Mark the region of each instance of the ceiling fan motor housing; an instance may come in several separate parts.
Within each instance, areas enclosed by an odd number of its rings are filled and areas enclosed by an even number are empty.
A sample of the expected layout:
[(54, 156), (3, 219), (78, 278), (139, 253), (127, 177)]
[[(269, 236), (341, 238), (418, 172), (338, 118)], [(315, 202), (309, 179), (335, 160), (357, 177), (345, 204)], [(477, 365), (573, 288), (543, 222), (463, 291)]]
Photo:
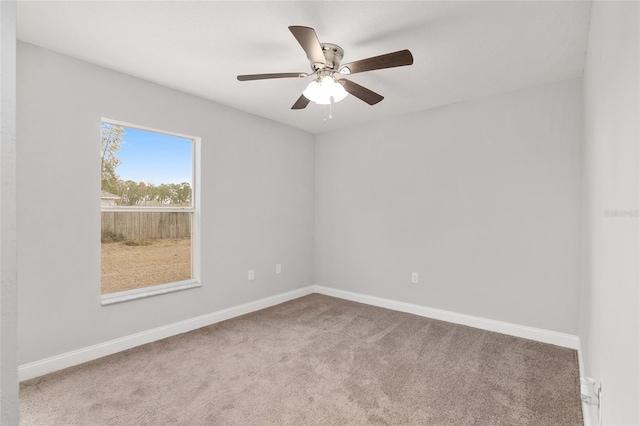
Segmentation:
[(326, 60), (325, 64), (310, 63), (314, 72), (325, 69), (337, 70), (339, 66), (344, 54), (344, 50), (339, 46), (334, 44), (328, 43), (322, 43), (321, 48)]

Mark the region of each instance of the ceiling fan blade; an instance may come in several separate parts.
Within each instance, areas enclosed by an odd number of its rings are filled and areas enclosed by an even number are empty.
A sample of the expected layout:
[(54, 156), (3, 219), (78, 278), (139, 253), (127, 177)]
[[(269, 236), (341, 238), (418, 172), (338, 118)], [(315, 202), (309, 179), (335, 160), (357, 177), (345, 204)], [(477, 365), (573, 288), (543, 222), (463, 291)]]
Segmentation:
[(326, 61), (323, 51), (314, 29), (309, 27), (301, 26), (289, 26), (290, 30), (306, 53), (308, 59), (313, 63), (325, 65)]
[(349, 80), (345, 79), (341, 79), (337, 81), (343, 85), (345, 90), (349, 93), (367, 103), (370, 105), (376, 104), (384, 99), (384, 97), (368, 89)]
[[(403, 50), (348, 63), (340, 67), (340, 72), (344, 74), (353, 74), (368, 71), (395, 67), (411, 65), (413, 64), (413, 56), (408, 49)], [(349, 72), (345, 72), (347, 68)]]
[(271, 73), (269, 74), (262, 74), (242, 75), (238, 75), (237, 78), (240, 81), (263, 80), (264, 79), (290, 78), (299, 78), (308, 77), (310, 74), (302, 73)]
[(308, 100), (304, 95), (301, 95), (291, 108), (292, 109), (304, 109), (310, 102), (309, 98)]

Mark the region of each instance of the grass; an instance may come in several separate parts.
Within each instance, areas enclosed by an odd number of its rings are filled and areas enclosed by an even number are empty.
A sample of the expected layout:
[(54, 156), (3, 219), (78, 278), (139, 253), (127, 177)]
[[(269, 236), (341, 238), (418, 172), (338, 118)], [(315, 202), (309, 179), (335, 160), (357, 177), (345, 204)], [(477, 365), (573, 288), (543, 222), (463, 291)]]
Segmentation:
[(121, 243), (128, 246), (148, 246), (152, 244), (151, 240), (146, 239), (142, 239), (140, 240), (126, 240)]
[(148, 239), (139, 239), (135, 240), (131, 239), (128, 239), (121, 234), (117, 234), (111, 231), (102, 231), (101, 238), (101, 243), (105, 244), (112, 243), (121, 243), (127, 246), (148, 246), (152, 244), (152, 241)]
[(126, 238), (121, 234), (117, 234), (111, 231), (102, 231), (101, 236), (101, 243), (111, 243), (122, 242), (126, 241)]

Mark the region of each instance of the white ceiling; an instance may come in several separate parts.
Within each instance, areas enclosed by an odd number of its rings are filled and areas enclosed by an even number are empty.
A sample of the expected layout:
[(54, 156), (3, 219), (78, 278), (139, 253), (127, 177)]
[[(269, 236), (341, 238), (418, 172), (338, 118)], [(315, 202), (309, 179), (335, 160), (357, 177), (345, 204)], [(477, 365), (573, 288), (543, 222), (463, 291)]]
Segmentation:
[[(314, 133), (322, 132), (369, 121), (582, 75), (587, 39), (591, 2), (507, 2), (485, 1), (463, 2), (363, 2), (271, 2), (111, 1), (45, 2), (19, 1), (18, 6), (18, 39), (30, 43), (192, 94)], [(310, 104), (304, 111), (290, 109), (311, 79), (287, 79), (238, 82), (235, 75), (280, 72), (311, 72), (304, 52), (288, 29), (291, 24), (314, 27), (320, 41), (339, 44), (345, 51), (343, 63), (408, 48), (414, 56), (414, 65), (353, 75), (351, 80), (385, 96), (381, 103), (372, 107), (352, 96), (333, 106), (333, 119), (325, 122), (325, 106)]]

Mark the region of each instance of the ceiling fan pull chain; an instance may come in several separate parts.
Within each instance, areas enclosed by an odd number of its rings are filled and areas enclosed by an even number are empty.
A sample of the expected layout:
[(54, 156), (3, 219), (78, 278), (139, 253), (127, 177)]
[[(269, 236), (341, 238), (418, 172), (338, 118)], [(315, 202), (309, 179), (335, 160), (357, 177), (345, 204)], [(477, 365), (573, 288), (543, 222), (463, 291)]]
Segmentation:
[(329, 120), (333, 119), (332, 118), (332, 102), (333, 104), (332, 100), (334, 99), (330, 98), (329, 107)]

